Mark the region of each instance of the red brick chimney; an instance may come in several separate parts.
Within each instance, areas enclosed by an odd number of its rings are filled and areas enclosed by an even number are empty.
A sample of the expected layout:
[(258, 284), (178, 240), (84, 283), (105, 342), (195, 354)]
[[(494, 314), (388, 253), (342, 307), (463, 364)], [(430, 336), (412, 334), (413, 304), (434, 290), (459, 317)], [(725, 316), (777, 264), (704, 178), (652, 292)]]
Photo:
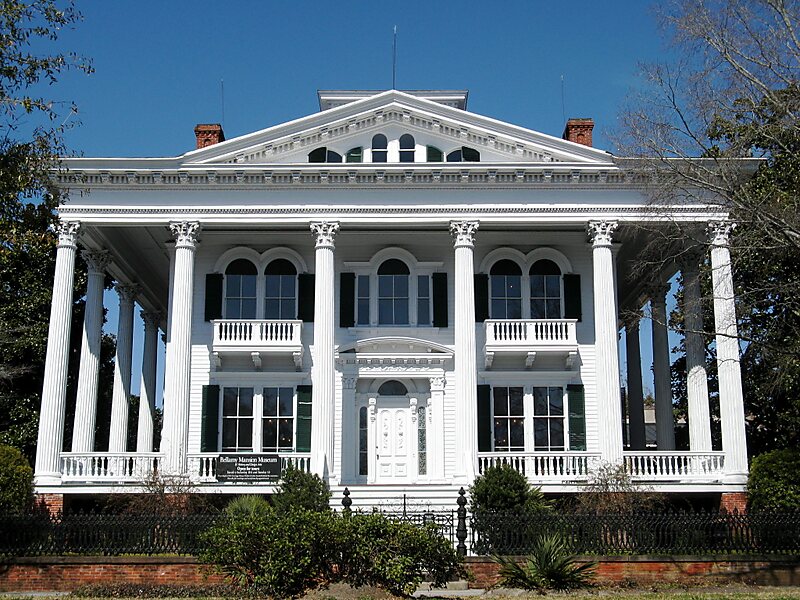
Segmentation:
[(594, 125), (592, 118), (570, 118), (567, 122), (563, 133), (562, 138), (569, 141), (587, 146), (592, 147), (592, 132)]
[(225, 141), (224, 133), (221, 124), (198, 124), (194, 129), (196, 137), (196, 148), (199, 149)]

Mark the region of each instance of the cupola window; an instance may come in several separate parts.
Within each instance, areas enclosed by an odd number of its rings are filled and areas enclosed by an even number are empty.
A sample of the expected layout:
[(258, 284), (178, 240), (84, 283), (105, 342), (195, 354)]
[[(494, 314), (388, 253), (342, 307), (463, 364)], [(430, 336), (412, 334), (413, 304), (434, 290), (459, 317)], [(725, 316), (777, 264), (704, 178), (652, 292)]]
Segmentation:
[(404, 134), (399, 138), (400, 150), (400, 162), (414, 162), (415, 156), (415, 141), (413, 136), (409, 134)]
[(386, 136), (382, 134), (376, 134), (372, 139), (372, 162), (377, 163), (386, 163), (388, 156), (387, 147), (388, 149), (388, 142)]

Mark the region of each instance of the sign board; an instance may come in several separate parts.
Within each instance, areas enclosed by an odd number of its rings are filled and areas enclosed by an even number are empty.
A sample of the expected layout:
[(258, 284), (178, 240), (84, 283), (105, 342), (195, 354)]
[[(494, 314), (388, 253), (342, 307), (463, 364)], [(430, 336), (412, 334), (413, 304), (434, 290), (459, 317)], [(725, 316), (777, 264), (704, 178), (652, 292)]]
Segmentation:
[(281, 472), (281, 461), (279, 455), (263, 454), (224, 454), (218, 456), (216, 474), (218, 482), (275, 482), (279, 479)]

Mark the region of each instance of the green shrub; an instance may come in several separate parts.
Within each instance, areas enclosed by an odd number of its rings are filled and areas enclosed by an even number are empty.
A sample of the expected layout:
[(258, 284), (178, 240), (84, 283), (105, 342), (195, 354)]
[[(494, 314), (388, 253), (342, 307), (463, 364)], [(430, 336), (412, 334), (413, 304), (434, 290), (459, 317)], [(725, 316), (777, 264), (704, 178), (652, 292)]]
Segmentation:
[(283, 512), (271, 507), (260, 507), (251, 511), (235, 509), (227, 510), (224, 518), (202, 536), (206, 547), (200, 558), (215, 565), (240, 585), (275, 598), (294, 597), (335, 582), (345, 582), (355, 587), (370, 585), (382, 587), (395, 594), (408, 594), (414, 591), (426, 573), (433, 583), (442, 585), (459, 570), (460, 561), (451, 544), (433, 529), (393, 522), (380, 514), (342, 516), (330, 511), (290, 510)]
[(319, 512), (326, 512), (330, 510), (329, 504), (331, 495), (328, 485), (316, 474), (308, 473), (296, 468), (289, 464), (282, 474), (278, 487), (278, 491), (272, 496), (272, 502), (277, 511), (284, 512), (299, 508)]
[(506, 587), (522, 588), (529, 590), (557, 590), (561, 591), (589, 586), (596, 564), (592, 562), (580, 565), (576, 563), (562, 536), (554, 534), (540, 537), (534, 543), (532, 552), (523, 567), (511, 558), (495, 556), (494, 560), (500, 564), (500, 584)]
[(19, 515), (29, 512), (33, 505), (33, 471), (22, 453), (16, 448), (9, 446), (0, 446), (0, 514)]
[(795, 449), (784, 449), (767, 452), (754, 458), (751, 465), (748, 483), (748, 501), (750, 509), (754, 511), (800, 511), (800, 451)]
[(545, 499), (540, 489), (531, 486), (526, 477), (508, 465), (486, 468), (482, 475), (477, 476), (469, 489), (471, 513), (475, 514), (484, 511), (491, 511), (540, 512), (550, 510), (552, 504)]
[(228, 503), (225, 508), (225, 514), (235, 517), (246, 517), (255, 515), (263, 511), (268, 510), (270, 505), (264, 497), (259, 495), (243, 495), (235, 498)]

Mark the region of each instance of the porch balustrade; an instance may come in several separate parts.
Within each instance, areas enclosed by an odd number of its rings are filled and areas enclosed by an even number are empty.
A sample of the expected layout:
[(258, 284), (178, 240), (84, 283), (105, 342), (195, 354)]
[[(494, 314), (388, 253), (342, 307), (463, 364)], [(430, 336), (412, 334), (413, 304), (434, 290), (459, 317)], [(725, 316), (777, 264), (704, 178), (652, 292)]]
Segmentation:
[(577, 344), (575, 324), (577, 320), (571, 319), (551, 319), (519, 320), (507, 319), (501, 320), (493, 319), (485, 321), (486, 341), (487, 346), (494, 345), (527, 347), (539, 344), (548, 346), (559, 345), (569, 347)]
[[(219, 457), (219, 453), (200, 453), (198, 454), (188, 454), (188, 460), (189, 478), (198, 483), (216, 483), (216, 473), (217, 461)], [(306, 453), (280, 453), (282, 471), (289, 465), (304, 472), (310, 472), (310, 454)]]
[(92, 482), (131, 483), (142, 482), (155, 473), (160, 471), (163, 457), (158, 453), (115, 453), (94, 452), (90, 453), (61, 453), (61, 478), (63, 482)]
[(546, 481), (583, 481), (588, 480), (589, 475), (600, 463), (600, 453), (571, 452), (495, 452), (493, 453), (480, 453), (478, 458), (479, 466), (479, 472), (483, 473), (487, 468), (507, 465), (535, 482)]
[(724, 452), (679, 452), (675, 451), (665, 452), (647, 452), (637, 451), (623, 453), (623, 464), (632, 479), (644, 481), (673, 480), (678, 479), (682, 481), (696, 479), (705, 480), (716, 479), (722, 476), (724, 471)]

